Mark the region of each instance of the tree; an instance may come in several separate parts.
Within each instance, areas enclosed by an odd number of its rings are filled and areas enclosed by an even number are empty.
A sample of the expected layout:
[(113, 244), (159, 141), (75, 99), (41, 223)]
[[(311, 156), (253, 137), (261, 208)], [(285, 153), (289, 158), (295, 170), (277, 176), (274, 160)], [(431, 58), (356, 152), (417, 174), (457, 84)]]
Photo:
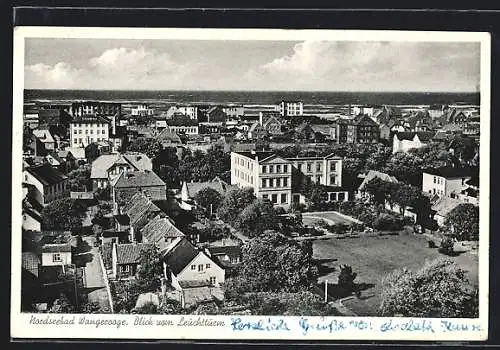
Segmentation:
[(158, 248), (155, 246), (144, 247), (141, 253), (140, 264), (138, 268), (136, 277), (135, 281), (139, 290), (141, 293), (148, 292), (153, 292), (157, 290), (160, 286), (160, 278), (162, 277), (163, 271)]
[(421, 196), (421, 190), (413, 186), (401, 183), (397, 183), (392, 185), (389, 194), (390, 202), (399, 204), (400, 213), (403, 215), (407, 207), (416, 202)]
[(85, 209), (79, 202), (71, 198), (64, 198), (53, 201), (43, 208), (42, 213), (43, 225), (45, 229), (60, 230), (74, 230), (80, 228), (82, 225), (81, 219), (84, 215)]
[(392, 182), (385, 181), (378, 177), (375, 177), (365, 184), (364, 191), (365, 191), (372, 196), (372, 199), (375, 204), (384, 204), (388, 196), (391, 192), (394, 185)]
[(138, 308), (135, 308), (133, 309), (135, 313), (140, 314), (157, 314), (159, 313), (158, 306), (152, 302), (148, 302)]
[(237, 276), (227, 280), (225, 287), (226, 297), (238, 299), (243, 294), (249, 292), (295, 292), (307, 290), (317, 281), (318, 271), (307, 248), (294, 241), (288, 239), (283, 235), (273, 231), (266, 231), (265, 233), (248, 241), (243, 247), (242, 255), (243, 259), (242, 264), (236, 269)]
[(473, 240), (477, 241), (479, 238), (479, 207), (469, 203), (463, 203), (451, 210), (446, 217), (444, 224), (452, 236), (459, 240)]
[(77, 168), (71, 171), (67, 174), (70, 188), (73, 191), (87, 191), (91, 190), (92, 186), (91, 173), (90, 167), (84, 165)]
[(468, 318), (478, 317), (478, 289), (469, 282), (465, 272), (456, 265), (453, 261), (445, 259), (439, 259), (432, 261), (426, 261), (423, 267), (416, 271), (406, 269), (396, 270), (384, 277), (380, 308), (381, 316), (389, 316), (402, 315), (403, 317)]
[(441, 241), (439, 249), (439, 252), (446, 255), (452, 255), (454, 251), (454, 245), (453, 241), (450, 237), (446, 237)]
[(341, 265), (340, 268), (341, 270), (338, 279), (338, 283), (339, 287), (340, 287), (349, 292), (349, 293), (354, 291), (355, 289), (355, 283), (354, 281), (358, 274), (352, 271), (352, 267), (348, 265)]
[(223, 198), (221, 194), (217, 191), (212, 188), (208, 187), (201, 190), (195, 195), (194, 199), (198, 205), (205, 209), (209, 214), (211, 210), (214, 214), (221, 204)]
[(138, 152), (146, 154), (149, 158), (153, 159), (157, 157), (162, 149), (162, 145), (158, 140), (151, 138), (146, 138), (142, 137), (135, 140), (128, 146), (128, 150), (134, 152)]
[(255, 196), (252, 188), (240, 188), (227, 191), (218, 209), (218, 216), (224, 221), (228, 223), (233, 223), (241, 211), (255, 200)]
[(258, 236), (267, 230), (278, 229), (278, 217), (272, 204), (256, 198), (252, 203), (243, 209), (238, 215), (235, 222), (235, 226), (244, 234), (249, 237), (254, 237)]
[(90, 143), (85, 149), (85, 156), (91, 164), (95, 159), (97, 159), (99, 157), (100, 153), (99, 149), (96, 143)]

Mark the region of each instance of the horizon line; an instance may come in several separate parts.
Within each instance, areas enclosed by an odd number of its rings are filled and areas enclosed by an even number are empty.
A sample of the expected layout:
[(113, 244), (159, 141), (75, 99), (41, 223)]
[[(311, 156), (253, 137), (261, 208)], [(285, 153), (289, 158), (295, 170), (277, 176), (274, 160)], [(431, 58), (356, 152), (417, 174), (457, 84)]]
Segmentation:
[(80, 89), (56, 89), (34, 88), (24, 88), (23, 91), (29, 90), (36, 91), (110, 91), (131, 92), (138, 91), (142, 92), (157, 91), (180, 92), (191, 92), (195, 91), (204, 92), (260, 92), (301, 93), (305, 92), (310, 93), (383, 93), (439, 93), (462, 94), (480, 94), (480, 91), (444, 91), (412, 90), (405, 91), (391, 90), (376, 91), (362, 90), (256, 90), (252, 89), (242, 90), (231, 89), (229, 90), (217, 89), (213, 90), (207, 89), (159, 89)]

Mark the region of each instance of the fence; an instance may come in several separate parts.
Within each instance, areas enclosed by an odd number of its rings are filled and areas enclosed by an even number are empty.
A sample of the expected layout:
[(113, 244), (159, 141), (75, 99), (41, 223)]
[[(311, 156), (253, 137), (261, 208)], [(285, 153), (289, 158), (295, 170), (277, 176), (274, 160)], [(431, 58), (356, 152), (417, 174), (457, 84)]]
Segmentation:
[(110, 308), (111, 313), (114, 313), (113, 305), (113, 301), (112, 297), (106, 268), (105, 268), (103, 260), (100, 252), (97, 253), (99, 260), (99, 262), (101, 266), (102, 271), (108, 297)]

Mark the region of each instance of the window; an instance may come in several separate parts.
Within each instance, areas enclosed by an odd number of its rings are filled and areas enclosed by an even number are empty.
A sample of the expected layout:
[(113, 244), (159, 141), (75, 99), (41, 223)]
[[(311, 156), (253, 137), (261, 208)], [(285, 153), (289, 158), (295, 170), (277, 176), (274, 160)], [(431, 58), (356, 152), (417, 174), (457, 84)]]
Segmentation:
[(25, 220), (27, 220), (27, 216), (25, 213), (23, 216), (23, 220), (27, 221)]
[(283, 187), (287, 187), (288, 185), (288, 178), (283, 178)]
[(210, 284), (214, 285), (215, 283), (216, 285), (216, 277), (210, 277)]
[(340, 192), (339, 194), (338, 192), (338, 201), (344, 201), (345, 195), (345, 193), (344, 192)]
[(286, 172), (284, 173), (288, 172), (288, 165), (283, 165), (283, 172)]
[(336, 171), (336, 164), (335, 162), (331, 162), (330, 165), (330, 171)]
[(90, 132), (90, 134), (93, 134), (93, 129), (91, 129)]
[(279, 173), (281, 172), (281, 165), (276, 165), (276, 172)]
[(321, 163), (316, 163), (316, 170), (317, 172), (321, 171)]
[(77, 131), (79, 132), (77, 133), (82, 134), (82, 130), (81, 129)]
[(274, 167), (275, 166), (271, 165), (269, 167), (269, 173), (273, 173), (274, 171)]
[(99, 135), (100, 134), (100, 130), (99, 129), (95, 132)]
[(267, 166), (263, 165), (265, 166), (262, 166), (262, 173), (265, 173), (263, 174), (267, 173)]
[(77, 134), (77, 130), (76, 129), (72, 130), (74, 131), (73, 134)]
[(316, 183), (320, 183), (321, 181), (321, 176), (316, 176)]
[(264, 188), (266, 187), (266, 179), (261, 179), (261, 187)]
[(307, 163), (307, 172), (311, 172), (311, 163)]
[(336, 176), (331, 176), (330, 179), (330, 184), (332, 185), (336, 185)]
[(237, 261), (239, 260), (238, 257), (230, 257), (230, 263), (234, 264), (239, 262)]
[(272, 201), (273, 203), (277, 203), (277, 194), (272, 194)]
[(281, 203), (286, 203), (287, 201), (287, 194), (281, 194)]
[(196, 265), (191, 265), (191, 270), (196, 270)]
[(205, 267), (207, 269), (209, 269), (211, 267), (210, 263), (207, 263)]
[(299, 171), (302, 171), (302, 164), (298, 163), (300, 164), (297, 164), (297, 167)]
[(437, 179), (435, 175), (433, 181), (434, 179), (434, 183), (437, 183)]
[(121, 265), (120, 268), (121, 272), (127, 272), (127, 274), (130, 270), (130, 265)]
[(264, 200), (268, 200), (269, 199), (269, 195), (267, 194), (263, 194), (262, 197)]
[(62, 262), (62, 259), (60, 253), (54, 253), (52, 256), (53, 260), (52, 258), (53, 262)]
[(203, 264), (199, 264), (198, 267), (198, 271), (201, 272), (203, 271), (203, 266), (204, 268)]

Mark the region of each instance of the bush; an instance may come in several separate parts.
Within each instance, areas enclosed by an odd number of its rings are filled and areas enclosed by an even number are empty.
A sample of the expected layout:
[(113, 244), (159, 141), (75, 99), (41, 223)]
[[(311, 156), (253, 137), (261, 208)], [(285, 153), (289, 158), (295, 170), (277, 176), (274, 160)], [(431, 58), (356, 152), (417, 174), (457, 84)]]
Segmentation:
[(442, 240), (440, 244), (439, 252), (446, 255), (453, 255), (454, 253), (454, 244), (451, 238), (447, 237)]
[(436, 248), (436, 245), (434, 241), (432, 240), (428, 240), (428, 247), (431, 248)]
[(381, 213), (375, 220), (372, 225), (374, 226), (372, 227), (379, 230), (388, 231), (394, 231), (402, 229), (404, 225), (403, 220), (401, 220), (390, 214)]

